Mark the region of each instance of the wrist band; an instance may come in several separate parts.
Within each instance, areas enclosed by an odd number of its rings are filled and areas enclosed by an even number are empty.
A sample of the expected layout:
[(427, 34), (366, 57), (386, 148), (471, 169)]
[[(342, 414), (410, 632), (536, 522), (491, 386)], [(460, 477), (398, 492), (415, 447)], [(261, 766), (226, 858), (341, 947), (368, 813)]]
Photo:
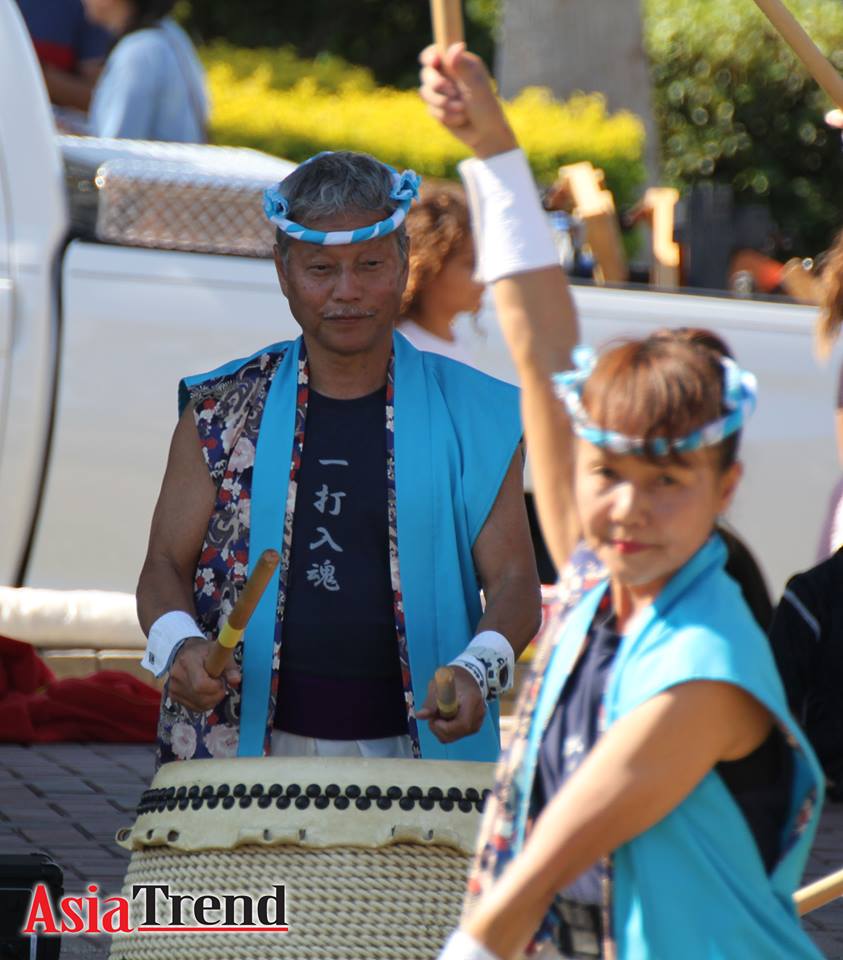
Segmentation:
[(157, 677), (161, 676), (170, 669), (175, 655), (182, 642), (191, 637), (203, 638), (204, 634), (193, 618), (186, 611), (171, 611), (159, 617), (150, 628), (146, 650), (141, 665)]
[(500, 958), (470, 935), (461, 929), (457, 929), (449, 938), (439, 956), (438, 960), (500, 960)]
[(475, 281), (490, 283), (507, 276), (547, 267), (559, 265), (559, 259), (546, 214), (540, 203), (537, 188), (523, 150), (515, 149), (483, 160), (472, 158), (461, 162), (458, 167), (466, 189), (476, 253)]
[(458, 666), (462, 667), (468, 671), (477, 683), (480, 689), (484, 700), (490, 699), (488, 686), (486, 665), (473, 655), (469, 654), (465, 651), (447, 665), (452, 666)]
[(472, 639), (466, 650), (449, 664), (461, 666), (468, 670), (477, 682), (486, 701), (496, 699), (511, 688), (513, 683), (515, 658), (512, 647), (504, 636), (496, 631), (483, 631)]

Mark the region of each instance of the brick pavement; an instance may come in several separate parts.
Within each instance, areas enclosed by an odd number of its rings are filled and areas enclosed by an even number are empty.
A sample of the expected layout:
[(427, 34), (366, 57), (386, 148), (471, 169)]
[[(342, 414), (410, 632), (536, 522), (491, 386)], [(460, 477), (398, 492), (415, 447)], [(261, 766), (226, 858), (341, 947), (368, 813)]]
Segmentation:
[[(132, 824), (139, 797), (153, 775), (153, 751), (149, 745), (53, 744), (27, 747), (0, 745), (0, 850), (5, 853), (23, 853), (41, 851), (50, 855), (63, 869), (66, 893), (83, 894), (88, 883), (97, 883), (104, 895), (120, 892), (130, 854), (113, 841), (117, 829)], [(106, 960), (109, 945), (107, 937), (64, 937), (61, 948), (61, 960)]]
[[(106, 895), (120, 890), (129, 854), (113, 841), (118, 828), (131, 824), (134, 810), (141, 793), (151, 778), (153, 765), (151, 746), (92, 744), (57, 744), (26, 747), (0, 744), (0, 850), (5, 853), (46, 852), (64, 869), (66, 892), (80, 894), (88, 883), (97, 883)], [(843, 804), (831, 804), (826, 806), (805, 879), (805, 883), (843, 866)], [(812, 913), (804, 922), (815, 942), (829, 960), (843, 960), (843, 899)], [(65, 937), (61, 950), (62, 960), (106, 960), (109, 938)]]

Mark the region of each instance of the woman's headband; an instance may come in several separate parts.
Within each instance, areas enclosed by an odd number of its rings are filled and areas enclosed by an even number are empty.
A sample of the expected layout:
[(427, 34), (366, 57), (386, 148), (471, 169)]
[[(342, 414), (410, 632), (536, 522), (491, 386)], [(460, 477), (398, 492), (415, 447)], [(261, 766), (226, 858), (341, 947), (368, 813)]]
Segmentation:
[[(280, 230), (293, 239), (319, 245), (340, 245), (358, 243), (393, 233), (402, 223), (412, 202), (418, 195), (421, 178), (411, 169), (399, 174), (395, 169), (384, 164), (392, 177), (392, 188), (388, 198), (397, 202), (398, 206), (390, 216), (372, 225), (349, 231), (331, 231), (327, 232), (311, 229), (288, 219), (289, 203), (283, 192), (283, 181), (264, 191), (264, 212), (268, 219)], [(331, 153), (331, 151), (324, 151), (303, 162), (303, 166)]]
[(595, 445), (619, 455), (636, 454), (648, 454), (661, 457), (674, 453), (687, 453), (701, 448), (715, 445), (740, 429), (755, 409), (757, 397), (757, 381), (752, 373), (740, 369), (731, 358), (724, 356), (719, 357), (723, 370), (723, 404), (727, 410), (727, 414), (702, 426), (679, 438), (656, 437), (648, 439), (631, 437), (601, 428), (591, 421), (582, 403), (583, 389), (596, 364), (596, 355), (591, 347), (579, 344), (571, 353), (576, 369), (553, 375), (556, 395), (565, 402), (576, 435)]

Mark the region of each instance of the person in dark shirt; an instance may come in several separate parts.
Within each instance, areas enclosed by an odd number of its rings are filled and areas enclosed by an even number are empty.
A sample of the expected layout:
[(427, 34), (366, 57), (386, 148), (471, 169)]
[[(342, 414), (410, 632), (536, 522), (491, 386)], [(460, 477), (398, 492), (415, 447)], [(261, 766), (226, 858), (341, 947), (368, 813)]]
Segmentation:
[(56, 106), (87, 112), (93, 89), (113, 40), (107, 31), (88, 21), (81, 0), (17, 0), (41, 64), (51, 102)]
[(840, 690), (843, 679), (843, 547), (827, 559), (808, 570), (795, 575), (787, 583), (770, 628), (770, 639), (791, 709), (816, 751), (829, 782), (829, 794), (833, 800), (843, 800), (843, 701)]

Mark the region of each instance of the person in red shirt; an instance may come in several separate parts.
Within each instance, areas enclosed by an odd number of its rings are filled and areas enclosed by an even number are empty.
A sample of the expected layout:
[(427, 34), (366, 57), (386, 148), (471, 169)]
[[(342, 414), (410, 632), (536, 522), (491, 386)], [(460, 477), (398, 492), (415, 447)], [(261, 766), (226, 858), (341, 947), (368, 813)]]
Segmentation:
[(80, 0), (17, 0), (41, 64), (51, 102), (58, 107), (70, 108), (84, 112), (88, 110), (93, 88), (113, 40), (108, 32), (88, 21)]

